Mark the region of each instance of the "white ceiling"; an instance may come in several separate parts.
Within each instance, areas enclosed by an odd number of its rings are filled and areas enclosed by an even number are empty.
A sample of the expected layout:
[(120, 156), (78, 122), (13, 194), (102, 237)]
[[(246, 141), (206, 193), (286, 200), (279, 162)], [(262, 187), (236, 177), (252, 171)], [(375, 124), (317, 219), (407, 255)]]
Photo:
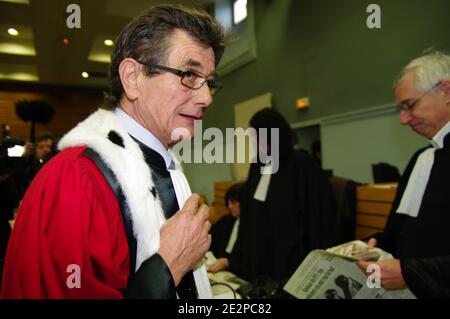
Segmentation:
[[(109, 58), (113, 48), (105, 46), (103, 42), (106, 38), (115, 39), (124, 25), (141, 12), (155, 4), (170, 3), (180, 3), (186, 5), (206, 6), (215, 0), (185, 0), (181, 1), (141, 0), (32, 0), (0, 0), (0, 82), (24, 81), (55, 85), (100, 87), (106, 87)], [(81, 9), (81, 29), (69, 29), (66, 25), (67, 14), (66, 9), (71, 2), (79, 5)], [(8, 34), (7, 30), (12, 27), (20, 32), (16, 38)], [(84, 70), (91, 74), (90, 78), (85, 79), (80, 75)], [(70, 39), (70, 45), (63, 45), (63, 38)]]

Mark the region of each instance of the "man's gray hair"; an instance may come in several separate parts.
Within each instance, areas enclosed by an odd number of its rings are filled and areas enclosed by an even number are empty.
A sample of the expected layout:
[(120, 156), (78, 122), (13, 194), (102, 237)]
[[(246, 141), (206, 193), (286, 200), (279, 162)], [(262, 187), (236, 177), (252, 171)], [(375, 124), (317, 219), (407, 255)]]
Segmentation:
[(394, 84), (395, 88), (405, 75), (411, 72), (415, 72), (416, 82), (416, 89), (424, 91), (428, 90), (441, 81), (450, 80), (450, 55), (435, 51), (415, 59), (408, 64), (402, 71), (398, 79)]
[[(179, 5), (159, 5), (149, 9), (131, 21), (121, 32), (115, 42), (116, 44), (112, 55), (109, 76), (110, 83), (109, 90), (105, 95), (105, 99), (109, 107), (113, 109), (117, 106), (123, 95), (124, 91), (119, 72), (119, 67), (122, 61), (127, 58), (132, 58), (138, 61), (155, 64), (165, 64), (170, 47), (170, 38), (175, 30), (181, 30), (186, 32), (201, 45), (209, 47), (213, 50), (215, 59), (215, 65), (217, 66), (223, 54), (227, 37), (224, 32), (223, 27), (204, 10), (189, 8)], [(149, 76), (160, 73), (156, 71), (148, 68), (144, 70)]]

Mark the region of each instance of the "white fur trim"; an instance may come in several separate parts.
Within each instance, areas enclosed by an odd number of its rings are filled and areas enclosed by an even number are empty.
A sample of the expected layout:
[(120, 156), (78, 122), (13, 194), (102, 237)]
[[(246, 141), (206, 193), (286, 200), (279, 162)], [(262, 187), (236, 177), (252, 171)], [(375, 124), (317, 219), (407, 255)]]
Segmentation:
[[(133, 231), (137, 241), (136, 272), (143, 262), (158, 251), (160, 243), (159, 230), (165, 219), (160, 201), (154, 198), (150, 191), (154, 186), (151, 176), (151, 172), (137, 143), (131, 138), (111, 111), (100, 109), (79, 124), (61, 139), (58, 146), (60, 150), (70, 147), (86, 146), (96, 151), (111, 169), (120, 184), (131, 212), (131, 219), (133, 223)], [(111, 142), (108, 138), (108, 133), (113, 130), (123, 138), (125, 149)]]

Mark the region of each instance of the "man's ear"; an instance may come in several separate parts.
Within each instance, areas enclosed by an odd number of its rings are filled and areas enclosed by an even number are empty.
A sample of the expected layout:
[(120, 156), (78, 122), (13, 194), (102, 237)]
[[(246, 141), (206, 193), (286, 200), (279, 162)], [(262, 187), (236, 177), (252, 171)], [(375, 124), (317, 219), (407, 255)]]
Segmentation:
[(441, 85), (441, 90), (446, 94), (450, 94), (450, 80), (444, 80)]
[(120, 63), (119, 68), (119, 73), (121, 81), (124, 91), (124, 93), (129, 100), (132, 101), (136, 100), (139, 96), (138, 83), (141, 67), (139, 63), (133, 59), (127, 58)]
[(450, 80), (444, 80), (441, 85), (440, 90), (443, 92), (444, 96), (446, 102), (450, 103)]

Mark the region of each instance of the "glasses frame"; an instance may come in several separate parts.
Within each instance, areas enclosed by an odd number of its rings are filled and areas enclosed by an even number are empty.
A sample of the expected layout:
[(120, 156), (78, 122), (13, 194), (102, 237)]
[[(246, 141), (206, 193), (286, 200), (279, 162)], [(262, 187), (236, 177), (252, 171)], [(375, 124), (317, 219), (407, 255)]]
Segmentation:
[[(204, 84), (207, 83), (211, 96), (215, 96), (219, 92), (222, 87), (221, 83), (218, 79), (216, 74), (213, 73), (214, 79), (208, 79), (209, 76), (202, 73), (198, 71), (190, 69), (184, 70), (177, 69), (157, 64), (149, 63), (147, 62), (137, 61), (141, 64), (145, 66), (150, 69), (157, 69), (169, 72), (180, 77), (181, 84), (186, 87), (193, 90), (198, 90), (203, 87)], [(193, 74), (198, 77), (204, 79), (201, 83), (195, 86), (190, 85), (184, 82), (184, 81), (189, 74)]]
[(397, 107), (399, 111), (412, 111), (412, 110), (415, 106), (422, 98), (430, 93), (438, 87), (443, 83), (443, 81), (439, 81), (439, 82), (432, 86), (429, 90), (425, 91), (422, 95), (415, 99), (411, 101), (404, 102), (398, 105)]

